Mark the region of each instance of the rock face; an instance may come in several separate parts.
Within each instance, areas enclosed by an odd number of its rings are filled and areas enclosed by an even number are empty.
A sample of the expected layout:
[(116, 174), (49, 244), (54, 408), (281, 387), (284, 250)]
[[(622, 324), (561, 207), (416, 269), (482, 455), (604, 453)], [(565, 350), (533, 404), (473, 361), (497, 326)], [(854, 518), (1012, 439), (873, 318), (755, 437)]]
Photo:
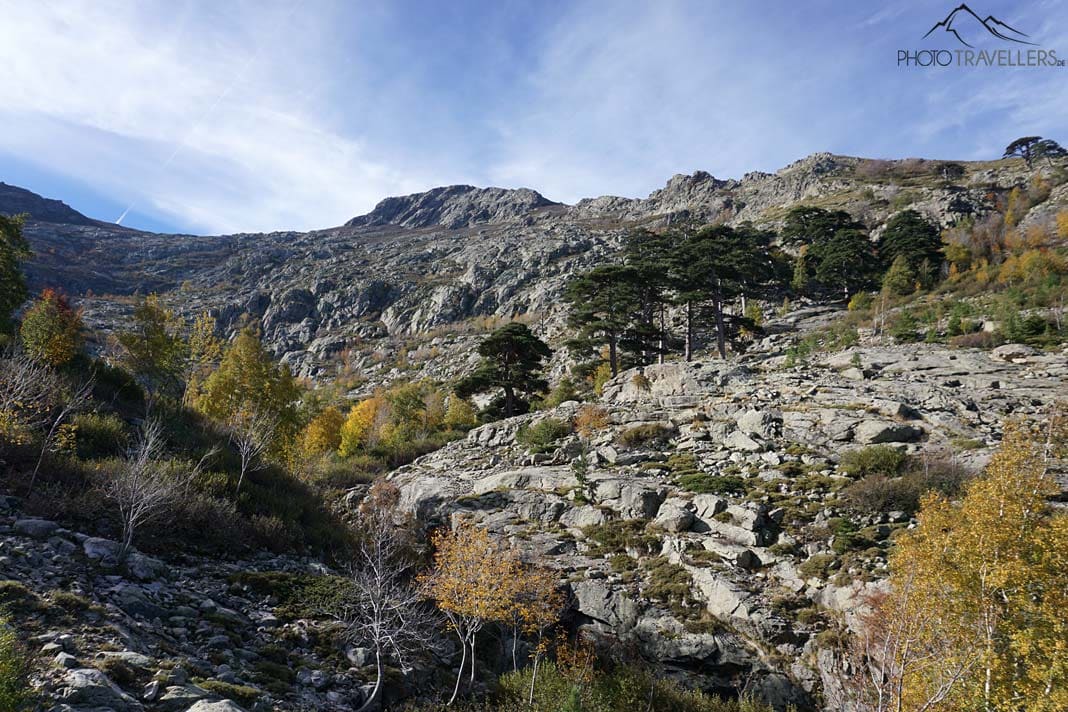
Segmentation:
[(353, 219), (346, 223), (346, 227), (359, 227), (392, 225), (413, 228), (442, 227), (452, 229), (490, 223), (504, 223), (525, 219), (536, 209), (561, 205), (548, 200), (534, 190), (526, 189), (478, 188), (464, 185), (435, 188), (420, 194), (388, 198), (380, 202), (371, 213)]

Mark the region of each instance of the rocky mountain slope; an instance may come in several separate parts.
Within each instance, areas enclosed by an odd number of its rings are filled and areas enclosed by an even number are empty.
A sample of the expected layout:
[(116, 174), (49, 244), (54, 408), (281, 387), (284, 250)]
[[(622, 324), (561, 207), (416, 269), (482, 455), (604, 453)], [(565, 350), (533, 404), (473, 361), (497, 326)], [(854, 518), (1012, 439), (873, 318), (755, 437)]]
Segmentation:
[[(964, 164), (963, 176), (946, 180), (939, 161), (876, 161), (816, 153), (773, 174), (751, 173), (738, 180), (719, 180), (703, 172), (676, 176), (644, 200), (604, 196), (568, 206), (549, 201), (535, 191), (454, 186), (382, 201), (374, 210), (339, 227), (303, 233), (240, 234), (220, 236), (158, 235), (90, 220), (63, 205), (5, 185), (0, 194), (0, 212), (29, 212), (27, 235), (37, 254), (28, 269), (35, 286), (57, 285), (78, 296), (92, 326), (111, 330), (129, 310), (130, 294), (158, 292), (189, 315), (209, 309), (228, 332), (248, 319), (260, 326), (273, 351), (303, 375), (329, 377), (348, 368), (379, 382), (416, 374), (451, 377), (466, 364), (454, 355), (471, 351), (467, 334), (524, 314), (551, 340), (562, 328), (559, 295), (570, 274), (603, 261), (616, 250), (625, 231), (634, 225), (658, 225), (686, 215), (736, 224), (745, 221), (773, 225), (797, 202), (847, 209), (875, 229), (898, 209), (914, 206), (945, 225), (965, 215), (981, 219), (1013, 186), (1026, 185), (1031, 175), (1019, 161)], [(1061, 185), (1049, 204), (1063, 204), (1068, 197)], [(1024, 221), (1049, 219), (1045, 206)]]
[[(1068, 361), (1063, 353), (1043, 353), (1014, 344), (989, 352), (930, 345), (891, 346), (867, 334), (861, 344), (790, 366), (782, 349), (796, 331), (807, 332), (827, 318), (824, 309), (798, 311), (769, 325), (770, 336), (736, 360), (655, 365), (620, 373), (593, 404), (564, 403), (552, 410), (491, 423), (389, 475), (402, 494), (402, 506), (429, 524), (469, 518), (557, 571), (571, 593), (570, 624), (688, 684), (731, 695), (744, 688), (782, 707), (793, 702), (806, 709), (842, 710), (835, 686), (834, 633), (884, 573), (890, 537), (913, 522), (906, 511), (852, 513), (846, 493), (857, 477), (842, 468), (846, 453), (879, 444), (902, 449), (927, 466), (947, 461), (972, 472), (987, 460), (1008, 417), (1041, 417), (1055, 400), (1068, 396)], [(36, 687), (62, 711), (95, 709), (230, 712), (238, 710), (356, 709), (375, 675), (366, 650), (343, 642), (302, 595), (286, 589), (330, 570), (317, 561), (267, 554), (231, 561), (186, 554), (159, 560), (135, 553), (127, 571), (114, 567), (116, 544), (22, 514), (18, 500), (0, 497), (0, 599), (17, 614), (28, 640), (46, 659)], [(456, 661), (446, 656), (436, 663), (390, 673), (390, 695), (426, 695)], [(540, 447), (525, 445), (518, 432), (550, 419), (587, 425)], [(365, 491), (355, 488), (343, 501), (355, 508)], [(844, 519), (860, 522), (859, 531), (841, 528)]]
[(389, 475), (402, 491), (404, 504), (424, 519), (446, 521), (468, 516), (499, 536), (515, 540), (533, 556), (557, 568), (571, 583), (580, 625), (615, 644), (636, 647), (642, 658), (702, 688), (724, 691), (748, 688), (781, 707), (790, 702), (837, 709), (832, 646), (819, 635), (852, 616), (862, 595), (885, 573), (887, 542), (895, 530), (911, 525), (908, 512), (873, 512), (862, 517), (861, 542), (844, 546), (831, 526), (851, 515), (842, 492), (854, 479), (839, 467), (843, 453), (879, 444), (901, 448), (924, 461), (948, 462), (974, 473), (985, 463), (1007, 417), (1042, 417), (1053, 402), (1068, 396), (1066, 355), (1041, 354), (1017, 345), (989, 353), (930, 346), (890, 347), (874, 342), (787, 368), (777, 338), (772, 337), (737, 361), (665, 364), (624, 372), (607, 384), (598, 404), (599, 425), (584, 436), (572, 433), (536, 454), (516, 441), (519, 429), (547, 418), (570, 420), (589, 407), (567, 402), (557, 409), (482, 426), (466, 438)]

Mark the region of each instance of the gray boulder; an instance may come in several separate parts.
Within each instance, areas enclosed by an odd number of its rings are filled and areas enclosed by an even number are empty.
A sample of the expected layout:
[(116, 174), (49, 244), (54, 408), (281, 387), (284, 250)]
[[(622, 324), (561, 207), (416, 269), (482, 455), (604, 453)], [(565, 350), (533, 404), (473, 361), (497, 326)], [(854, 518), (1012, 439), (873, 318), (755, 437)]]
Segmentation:
[(123, 712), (143, 709), (139, 703), (116, 686), (104, 672), (93, 668), (70, 669), (64, 676), (62, 682), (64, 686), (59, 695), (68, 704), (84, 707), (101, 707)]
[(922, 436), (923, 430), (915, 426), (886, 420), (865, 420), (857, 424), (854, 429), (854, 440), (859, 443), (866, 444), (897, 443), (915, 442)]
[(45, 539), (49, 537), (59, 529), (59, 525), (52, 521), (40, 519), (24, 519), (14, 522), (14, 531), (21, 535), (41, 539)]
[(205, 700), (201, 700), (189, 707), (186, 712), (245, 712), (244, 709), (232, 701), (226, 700), (211, 702)]

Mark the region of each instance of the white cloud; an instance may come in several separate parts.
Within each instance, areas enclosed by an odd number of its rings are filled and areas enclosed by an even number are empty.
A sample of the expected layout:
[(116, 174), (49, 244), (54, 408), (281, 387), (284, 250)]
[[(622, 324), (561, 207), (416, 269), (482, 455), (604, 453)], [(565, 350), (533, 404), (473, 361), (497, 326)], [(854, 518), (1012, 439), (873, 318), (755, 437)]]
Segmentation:
[(63, 172), (141, 210), (153, 209), (203, 230), (222, 231), (325, 227), (367, 210), (385, 195), (415, 190), (419, 176), (399, 174), (361, 140), (341, 133), (327, 119), (329, 108), (312, 104), (309, 89), (328, 71), (316, 49), (314, 39), (327, 33), (331, 12), (303, 13), (299, 0), (271, 5), (255, 2), (208, 6), (151, 5), (103, 0), (28, 3), (0, 1), (0, 66), (6, 67), (1, 112), (0, 150)]

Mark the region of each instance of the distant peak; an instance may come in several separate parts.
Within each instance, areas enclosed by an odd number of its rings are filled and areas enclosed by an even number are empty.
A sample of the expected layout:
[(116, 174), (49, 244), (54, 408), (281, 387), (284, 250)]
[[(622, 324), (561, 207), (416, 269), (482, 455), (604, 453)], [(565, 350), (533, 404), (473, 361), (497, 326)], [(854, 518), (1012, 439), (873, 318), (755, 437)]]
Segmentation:
[(435, 188), (421, 193), (387, 198), (378, 203), (370, 213), (352, 219), (345, 225), (351, 227), (393, 225), (414, 228), (440, 226), (451, 229), (467, 227), (477, 224), (510, 222), (527, 217), (532, 211), (545, 207), (559, 205), (531, 189), (480, 188), (468, 185), (455, 185)]
[(97, 223), (59, 200), (49, 199), (26, 189), (0, 182), (0, 213), (9, 215), (28, 214), (31, 219), (43, 222), (80, 225), (93, 225)]

